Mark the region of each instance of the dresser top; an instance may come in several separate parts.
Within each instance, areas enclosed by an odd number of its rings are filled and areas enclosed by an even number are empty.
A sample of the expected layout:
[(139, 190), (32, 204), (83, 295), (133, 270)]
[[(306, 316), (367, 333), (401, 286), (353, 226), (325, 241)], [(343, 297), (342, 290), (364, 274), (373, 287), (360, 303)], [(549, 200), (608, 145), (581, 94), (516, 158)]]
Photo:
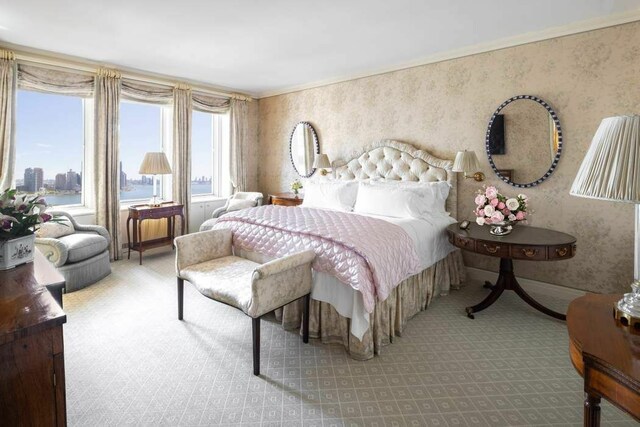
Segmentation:
[(44, 271), (50, 266), (48, 261), (36, 250), (34, 256), (34, 262), (16, 267), (10, 270), (0, 271), (0, 346), (19, 338), (42, 331), (66, 322), (66, 315), (44, 285), (56, 283), (59, 279), (59, 275)]
[(545, 246), (572, 244), (576, 242), (576, 238), (568, 234), (550, 229), (528, 226), (520, 224), (514, 225), (511, 233), (505, 236), (495, 236), (489, 233), (490, 225), (481, 226), (472, 222), (466, 230), (460, 229), (458, 223), (448, 226), (447, 231), (458, 236), (470, 239), (495, 242), (500, 242), (506, 244), (524, 245)]

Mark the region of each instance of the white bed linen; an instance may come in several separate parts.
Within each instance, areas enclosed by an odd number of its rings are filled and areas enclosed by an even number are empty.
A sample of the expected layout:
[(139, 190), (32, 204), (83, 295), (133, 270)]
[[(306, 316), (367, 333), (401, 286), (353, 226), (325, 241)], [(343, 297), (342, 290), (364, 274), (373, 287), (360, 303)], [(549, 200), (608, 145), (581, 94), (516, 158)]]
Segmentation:
[[(446, 227), (456, 221), (447, 214), (443, 213), (435, 213), (427, 218), (397, 218), (374, 215), (367, 215), (388, 221), (401, 227), (413, 240), (421, 265), (422, 269), (426, 269), (447, 256), (454, 248), (449, 242), (445, 231)], [(314, 271), (311, 297), (316, 300), (331, 304), (340, 315), (351, 319), (350, 329), (352, 334), (361, 340), (370, 325), (370, 315), (366, 311), (361, 293), (346, 285), (330, 274)], [(235, 254), (261, 263), (271, 260), (262, 254), (252, 253), (244, 250), (240, 250)], [(448, 294), (449, 288), (438, 290), (441, 295)], [(361, 213), (349, 213), (353, 215), (366, 215)]]

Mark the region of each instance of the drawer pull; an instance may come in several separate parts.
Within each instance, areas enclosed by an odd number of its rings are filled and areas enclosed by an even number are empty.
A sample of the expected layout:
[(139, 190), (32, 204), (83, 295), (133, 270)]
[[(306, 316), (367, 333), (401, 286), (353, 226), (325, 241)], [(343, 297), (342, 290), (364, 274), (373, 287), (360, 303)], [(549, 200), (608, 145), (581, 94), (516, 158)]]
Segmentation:
[(538, 249), (530, 249), (524, 248), (523, 247), (522, 252), (526, 257), (532, 258), (535, 257), (538, 253), (539, 252)]
[(566, 247), (560, 249), (556, 248), (556, 250), (555, 250), (558, 256), (563, 257), (568, 254), (568, 248)]
[(490, 254), (495, 254), (500, 248), (500, 246), (498, 245), (491, 247), (486, 244), (483, 245), (487, 252), (492, 253)]

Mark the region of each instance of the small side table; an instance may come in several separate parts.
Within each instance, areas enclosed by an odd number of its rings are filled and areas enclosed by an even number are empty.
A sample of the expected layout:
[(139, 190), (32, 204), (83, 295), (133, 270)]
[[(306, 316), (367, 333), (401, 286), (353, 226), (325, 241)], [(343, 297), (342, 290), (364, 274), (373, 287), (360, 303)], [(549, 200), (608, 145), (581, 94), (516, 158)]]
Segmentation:
[(584, 403), (584, 426), (600, 426), (600, 400), (604, 398), (640, 422), (640, 334), (631, 332), (628, 328), (618, 325), (613, 317), (613, 306), (623, 295), (610, 295), (588, 294), (571, 302), (567, 314), (567, 325), (570, 342), (569, 347), (570, 358), (575, 368), (584, 379), (584, 390), (586, 395)]
[(277, 193), (269, 196), (272, 205), (291, 206), (297, 206), (302, 204), (304, 196), (300, 195), (296, 195), (293, 193)]
[(486, 255), (500, 258), (500, 267), (498, 281), (494, 284), (485, 281), (485, 288), (491, 289), (491, 293), (481, 302), (466, 309), (467, 317), (474, 319), (474, 314), (485, 309), (494, 303), (505, 290), (514, 290), (520, 298), (535, 309), (560, 320), (566, 320), (566, 316), (549, 309), (538, 302), (525, 292), (517, 281), (513, 271), (513, 259), (533, 261), (554, 261), (572, 258), (576, 251), (576, 238), (568, 234), (548, 229), (519, 225), (514, 226), (513, 231), (505, 236), (494, 236), (489, 233), (489, 227), (471, 223), (467, 230), (461, 230), (458, 223), (448, 226), (449, 241), (455, 246), (465, 250)]
[[(142, 265), (142, 253), (146, 250), (162, 246), (173, 245), (173, 241), (175, 236), (175, 217), (181, 217), (181, 235), (184, 235), (185, 229), (183, 205), (171, 202), (166, 202), (159, 206), (139, 205), (130, 206), (127, 222), (128, 256), (129, 260), (131, 255), (131, 250), (139, 251), (139, 264)], [(149, 219), (167, 219), (167, 236), (161, 238), (145, 241), (142, 240), (142, 222)], [(133, 222), (133, 241), (131, 238), (130, 223)]]

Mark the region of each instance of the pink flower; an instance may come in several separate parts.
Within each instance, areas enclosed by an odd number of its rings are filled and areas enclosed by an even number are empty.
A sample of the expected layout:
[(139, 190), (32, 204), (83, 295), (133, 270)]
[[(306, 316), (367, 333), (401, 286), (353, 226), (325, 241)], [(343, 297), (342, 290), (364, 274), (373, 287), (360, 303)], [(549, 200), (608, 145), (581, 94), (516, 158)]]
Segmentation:
[(516, 214), (516, 220), (521, 221), (519, 220), (523, 220), (526, 216), (524, 212), (521, 211)]
[(494, 207), (495, 207), (499, 204), (499, 200), (496, 198), (490, 200), (490, 204)]
[(492, 219), (490, 218), (485, 218), (485, 224), (490, 224), (492, 223)]
[(498, 209), (502, 210), (506, 207), (505, 206), (504, 202), (499, 202), (498, 207), (497, 205)]
[(511, 213), (511, 211), (509, 209), (505, 208), (501, 210), (503, 211), (502, 212), (505, 217), (508, 217)]
[(494, 212), (491, 218), (493, 222), (500, 222), (504, 220), (504, 216), (501, 212), (497, 211), (495, 212)]
[(52, 216), (48, 214), (44, 213), (40, 215), (42, 222), (47, 222), (52, 219)]
[(485, 193), (486, 197), (491, 200), (496, 198), (498, 193), (497, 189), (493, 186), (490, 186), (486, 188)]
[(475, 200), (475, 204), (479, 206), (480, 206), (484, 205), (487, 199), (486, 198), (484, 195), (480, 194), (481, 195), (476, 196)]

